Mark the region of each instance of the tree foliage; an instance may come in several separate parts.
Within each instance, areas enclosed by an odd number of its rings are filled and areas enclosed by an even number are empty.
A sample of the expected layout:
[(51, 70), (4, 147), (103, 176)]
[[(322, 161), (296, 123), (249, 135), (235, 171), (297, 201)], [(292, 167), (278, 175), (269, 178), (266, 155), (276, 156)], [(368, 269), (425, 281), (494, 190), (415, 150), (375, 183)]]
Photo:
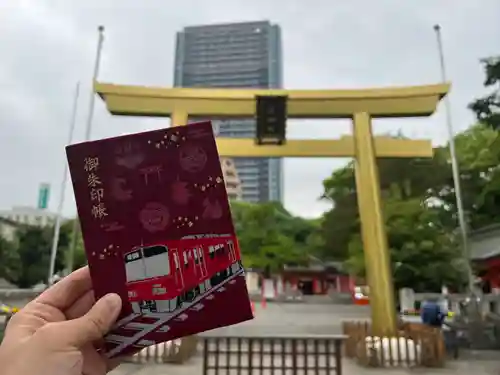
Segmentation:
[[(446, 210), (434, 194), (446, 189), (445, 185), (449, 178), (448, 166), (439, 153), (433, 159), (378, 159), (379, 176), (383, 201), (383, 207), (396, 287), (411, 286), (417, 289), (433, 289), (440, 288), (443, 282), (455, 285), (460, 284), (462, 270), (457, 268), (455, 272), (442, 273), (437, 271), (455, 261), (459, 254), (453, 239), (449, 234), (449, 227), (442, 219), (447, 217)], [(360, 234), (360, 222), (356, 200), (356, 185), (354, 175), (354, 166), (352, 162), (341, 170), (336, 171), (324, 183), (325, 188), (324, 197), (334, 203), (334, 207), (325, 216), (327, 224), (323, 236), (330, 237), (327, 243), (336, 242), (336, 246), (331, 248), (336, 252), (335, 257), (345, 261), (346, 268), (356, 275), (365, 276), (365, 265), (363, 247)], [(341, 242), (336, 232), (328, 229), (342, 227)], [(343, 222), (329, 221), (336, 220), (340, 217)], [(433, 266), (427, 267), (430, 262)]]
[[(455, 144), (460, 173), (460, 180), (463, 204), (469, 229), (477, 229), (493, 223), (497, 222), (500, 205), (500, 157), (499, 138), (499, 133), (487, 125), (476, 124), (455, 137)], [(439, 191), (435, 189), (434, 194), (444, 201), (449, 213), (454, 214), (457, 210), (452, 178), (450, 173), (446, 181), (436, 187)], [(442, 160), (450, 160), (449, 148), (443, 148), (435, 151)], [(451, 166), (447, 169), (451, 171)]]
[(479, 122), (486, 124), (496, 130), (500, 130), (500, 56), (496, 56), (481, 60), (484, 68), (485, 74), (484, 86), (489, 89), (491, 89), (487, 95), (472, 102), (469, 107), (476, 115)]
[[(31, 287), (40, 282), (46, 282), (48, 275), (53, 234), (53, 227), (46, 227), (42, 228), (36, 227), (26, 226), (17, 230), (16, 237), (16, 241), (10, 242), (0, 237), (0, 276), (22, 288), (26, 288)], [(58, 253), (56, 259), (55, 272), (61, 272), (65, 265), (65, 258), (69, 244), (70, 232), (64, 224), (61, 228), (58, 246)]]
[[(77, 269), (86, 265), (87, 264), (87, 260), (81, 232), (79, 229), (79, 224), (77, 219), (67, 220), (61, 227), (61, 232), (68, 234), (68, 244), (64, 251), (65, 261), (65, 265), (69, 266), (73, 269)], [(75, 233), (73, 233), (75, 222), (76, 220), (77, 229)], [(75, 242), (73, 250), (72, 248), (72, 244), (73, 240)], [(74, 239), (73, 236), (77, 236)]]
[[(44, 282), (48, 279), (48, 274), (53, 234), (53, 227), (42, 228), (34, 227), (28, 227), (21, 230), (18, 234), (19, 243), (17, 250), (21, 267), (16, 279), (16, 284), (23, 288), (30, 287), (40, 282)], [(57, 272), (63, 269), (64, 265), (64, 252), (68, 245), (69, 241), (69, 235), (66, 231), (61, 231), (58, 246), (58, 252), (55, 265), (55, 271)]]
[(242, 202), (231, 202), (231, 209), (245, 266), (253, 268), (266, 269), (277, 271), (281, 269), (284, 264), (302, 264), (307, 262), (307, 256), (312, 250), (321, 245), (321, 240), (313, 236), (318, 233), (319, 226), (317, 222), (293, 216), (278, 203), (253, 204)]
[(17, 243), (8, 240), (4, 238), (0, 237), (0, 277), (12, 283), (16, 281), (16, 277), (19, 271), (20, 264), (19, 259), (19, 255), (17, 251)]
[[(412, 286), (417, 289), (435, 290), (443, 283), (460, 288), (464, 271), (461, 248), (454, 235), (458, 226), (456, 200), (450, 160), (449, 147), (435, 148), (433, 159), (378, 159), (379, 175), (389, 244), (397, 286)], [(474, 229), (498, 222), (500, 211), (500, 148), (492, 147), (498, 140), (498, 133), (489, 126), (478, 124), (456, 136), (455, 143), (460, 172), (460, 183), (462, 190), (462, 199), (469, 228)], [(364, 263), (360, 232), (353, 164), (351, 163), (340, 170), (335, 171), (324, 183), (324, 197), (333, 203), (333, 208), (325, 214), (325, 243), (334, 245), (329, 247), (334, 257), (346, 261), (347, 268), (359, 275), (364, 275)]]

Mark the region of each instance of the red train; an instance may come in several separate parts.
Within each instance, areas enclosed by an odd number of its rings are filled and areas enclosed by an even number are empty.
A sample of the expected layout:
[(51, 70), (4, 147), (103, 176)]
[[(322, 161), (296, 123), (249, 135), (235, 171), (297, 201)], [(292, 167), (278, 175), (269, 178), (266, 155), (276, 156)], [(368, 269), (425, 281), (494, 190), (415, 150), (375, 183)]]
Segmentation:
[(151, 312), (172, 312), (183, 304), (192, 302), (196, 296), (209, 290), (242, 268), (239, 249), (236, 238), (231, 235), (196, 235), (183, 238), (178, 241), (167, 241), (163, 243), (145, 246), (138, 246), (124, 256), (127, 281), (128, 296), (134, 311), (138, 313)]

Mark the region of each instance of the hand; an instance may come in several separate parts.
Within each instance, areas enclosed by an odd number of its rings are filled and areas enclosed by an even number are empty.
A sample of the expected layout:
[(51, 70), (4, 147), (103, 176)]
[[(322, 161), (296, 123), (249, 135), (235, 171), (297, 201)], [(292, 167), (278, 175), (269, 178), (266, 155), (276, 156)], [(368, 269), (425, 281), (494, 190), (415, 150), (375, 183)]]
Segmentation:
[(118, 316), (121, 309), (121, 298), (115, 294), (106, 295), (95, 303), (88, 266), (74, 272), (48, 289), (13, 316), (8, 325), (0, 349), (0, 367), (2, 375), (98, 375), (105, 374), (118, 365), (117, 359), (111, 362), (99, 353), (97, 345), (111, 328)]

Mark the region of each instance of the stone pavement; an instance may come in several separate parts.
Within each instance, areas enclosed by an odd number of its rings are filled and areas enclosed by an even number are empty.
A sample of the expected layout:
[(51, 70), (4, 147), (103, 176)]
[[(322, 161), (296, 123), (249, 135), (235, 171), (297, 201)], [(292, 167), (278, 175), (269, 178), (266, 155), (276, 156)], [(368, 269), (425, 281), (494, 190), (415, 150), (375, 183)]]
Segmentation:
[[(471, 361), (465, 360), (450, 361), (446, 368), (440, 369), (421, 368), (417, 369), (393, 368), (394, 369), (382, 368), (367, 368), (361, 367), (348, 360), (343, 360), (344, 375), (385, 375), (390, 374), (395, 375), (414, 374), (419, 373), (427, 375), (446, 375), (450, 374), (461, 375), (498, 375), (500, 372), (500, 361), (491, 360)], [(123, 364), (109, 374), (114, 375), (202, 375), (202, 360), (201, 356), (197, 356), (186, 364), (182, 365), (162, 365), (156, 364), (152, 365), (130, 364), (129, 363)], [(220, 375), (226, 375), (225, 371), (221, 370)], [(236, 371), (231, 371), (230, 375), (236, 375)], [(265, 371), (263, 375), (268, 375), (271, 371)], [(298, 375), (309, 375), (299, 371)], [(254, 375), (260, 375), (256, 369)], [(320, 375), (328, 375), (324, 373)]]
[(342, 321), (369, 319), (369, 309), (364, 306), (326, 304), (307, 304), (299, 303), (295, 304), (289, 303), (268, 303), (265, 308), (258, 304), (255, 305), (255, 318), (251, 321), (210, 331), (218, 335), (240, 335), (244, 336), (253, 335), (288, 335), (295, 334), (299, 335), (314, 334), (341, 334)]
[[(254, 320), (230, 327), (226, 327), (211, 331), (209, 335), (238, 335), (245, 336), (252, 335), (259, 336), (278, 335), (337, 334), (341, 333), (341, 326), (343, 321), (368, 319), (370, 310), (366, 307), (347, 305), (274, 304), (270, 302), (264, 310), (258, 303), (256, 309), (256, 316)], [(491, 357), (485, 359), (477, 360), (469, 358), (456, 361), (450, 360), (446, 369), (409, 369), (399, 368), (389, 369), (385, 368), (377, 369), (362, 368), (346, 358), (343, 362), (343, 375), (380, 375), (391, 374), (398, 375), (420, 373), (428, 375), (454, 374), (461, 375), (500, 375), (500, 362)], [(202, 375), (202, 355), (197, 355), (184, 365), (164, 365), (154, 364), (148, 365), (124, 363), (110, 374), (117, 375)], [(255, 370), (254, 375), (270, 375), (270, 371), (266, 371), (262, 374)], [(278, 371), (275, 375), (290, 375), (292, 373), (282, 374)], [(220, 375), (226, 375), (225, 370), (221, 370)], [(229, 375), (236, 375), (236, 371), (231, 371)], [(298, 375), (308, 375), (303, 373), (299, 371)], [(320, 375), (327, 375), (324, 370)], [(248, 375), (246, 371), (241, 373)]]
[[(362, 306), (326, 304), (312, 305), (314, 304), (268, 303), (266, 309), (256, 303), (256, 316), (254, 320), (230, 327), (226, 327), (211, 331), (209, 334), (222, 335), (239, 335), (243, 336), (254, 335), (294, 335), (337, 334), (341, 333), (342, 321), (369, 319), (369, 308)], [(456, 361), (449, 361), (447, 368), (443, 369), (368, 369), (360, 367), (348, 360), (344, 360), (344, 375), (384, 375), (388, 373), (396, 375), (415, 373), (424, 373), (428, 375), (452, 374), (465, 375), (500, 375), (500, 360), (490, 357), (479, 360), (469, 358)], [(185, 365), (160, 365), (154, 364), (148, 365), (125, 363), (113, 371), (112, 375), (202, 375), (202, 357), (198, 355)], [(226, 375), (224, 370), (219, 375)], [(290, 375), (277, 373), (276, 375)], [(299, 375), (308, 375), (299, 372)], [(260, 375), (257, 371), (254, 375)]]

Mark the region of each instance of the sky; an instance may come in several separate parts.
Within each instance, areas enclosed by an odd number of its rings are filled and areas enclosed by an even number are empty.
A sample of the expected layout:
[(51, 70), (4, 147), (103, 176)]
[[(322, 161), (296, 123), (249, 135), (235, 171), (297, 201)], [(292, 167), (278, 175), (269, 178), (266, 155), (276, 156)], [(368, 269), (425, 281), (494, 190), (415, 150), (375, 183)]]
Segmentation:
[[(441, 80), (434, 24), (441, 24), (448, 79), (452, 84), (450, 101), (455, 132), (461, 131), (474, 123), (474, 116), (466, 107), (470, 101), (486, 92), (483, 86), (484, 75), (479, 59), (500, 53), (498, 38), (500, 34), (500, 2), (493, 0), (464, 1), (448, 0), (403, 1), (399, 0), (273, 0), (190, 0), (176, 1), (154, 0), (0, 0), (0, 167), (3, 172), (0, 178), (0, 210), (15, 206), (36, 206), (39, 183), (51, 184), (50, 211), (56, 211), (61, 193), (61, 183), (66, 165), (64, 146), (68, 144), (69, 125), (76, 84), (80, 82), (77, 122), (73, 142), (82, 142), (91, 93), (91, 81), (97, 41), (97, 25), (104, 25), (106, 29), (99, 80), (112, 83), (171, 87), (173, 82), (175, 32), (187, 26), (230, 22), (268, 20), (281, 26), (284, 56), (284, 86), (291, 89), (340, 89), (433, 84)], [(314, 218), (330, 208), (328, 202), (321, 201), (322, 181), (349, 160), (343, 159), (285, 159), (284, 205), (294, 214)], [(373, 125), (376, 135), (400, 132), (409, 137), (433, 140), (434, 145), (443, 144), (448, 139), (442, 103), (431, 118), (375, 120)], [(169, 119), (113, 117), (107, 112), (103, 102), (97, 97), (91, 139), (102, 138), (167, 127)], [(350, 120), (288, 120), (288, 139), (335, 138), (351, 133)], [(70, 217), (76, 212), (70, 183), (65, 192), (63, 215)]]

